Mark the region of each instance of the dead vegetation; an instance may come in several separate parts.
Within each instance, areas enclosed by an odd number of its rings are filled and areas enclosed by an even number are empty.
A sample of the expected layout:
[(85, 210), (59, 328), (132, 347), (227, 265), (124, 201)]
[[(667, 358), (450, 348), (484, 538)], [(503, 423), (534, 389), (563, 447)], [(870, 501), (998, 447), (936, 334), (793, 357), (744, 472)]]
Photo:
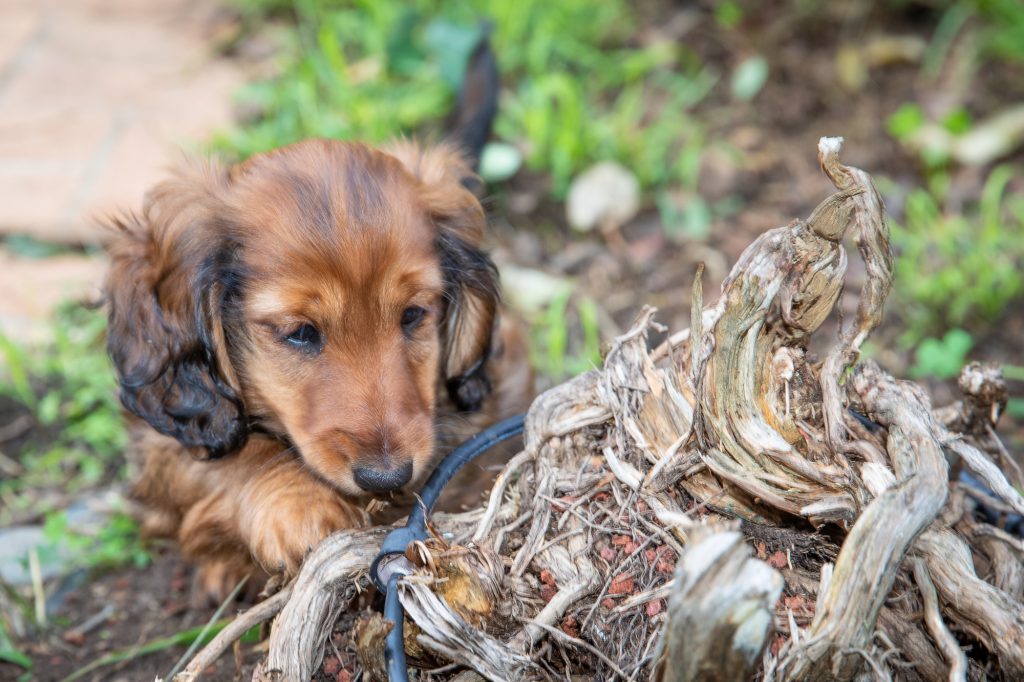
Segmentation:
[[(697, 277), (691, 326), (651, 351), (648, 341), (655, 310), (645, 309), (629, 332), (614, 341), (602, 367), (541, 394), (529, 411), (524, 451), (507, 463), (483, 509), (432, 518), (436, 538), (409, 551), (419, 571), (401, 583), (401, 600), (407, 611), (406, 650), (419, 679), (616, 679), (709, 680), (943, 679), (1024, 678), (1024, 544), (972, 513), (979, 501), (991, 510), (1024, 513), (1020, 476), (993, 431), (1007, 396), (998, 372), (975, 364), (963, 370), (964, 401), (936, 411), (916, 385), (895, 380), (870, 360), (858, 362), (861, 346), (879, 322), (891, 281), (892, 261), (882, 204), (867, 173), (839, 163), (840, 139), (824, 138), (818, 147), (822, 169), (839, 189), (804, 220), (767, 232), (751, 244), (724, 283), (720, 302), (705, 309)], [(253, 676), (257, 680), (308, 680), (318, 670), (333, 623), (368, 584), (366, 572), (385, 531), (373, 528), (334, 534), (311, 554), (288, 592), (244, 615), (234, 634), (276, 614), (266, 659)], [(824, 359), (807, 351), (809, 339), (829, 315), (842, 292), (847, 267), (844, 238), (853, 239), (867, 268), (856, 315)], [(374, 616), (364, 618), (357, 637), (360, 665), (369, 673), (382, 670), (382, 642), (389, 626)], [(231, 639), (222, 635), (175, 681), (192, 680)], [(988, 488), (982, 492), (956, 482), (963, 466)]]

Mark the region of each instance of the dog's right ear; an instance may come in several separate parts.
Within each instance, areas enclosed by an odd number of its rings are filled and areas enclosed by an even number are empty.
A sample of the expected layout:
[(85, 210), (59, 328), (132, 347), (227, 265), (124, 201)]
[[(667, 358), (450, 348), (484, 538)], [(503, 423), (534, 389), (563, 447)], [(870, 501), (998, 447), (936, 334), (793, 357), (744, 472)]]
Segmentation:
[(117, 372), (124, 406), (163, 434), (173, 437), (201, 458), (222, 456), (243, 446), (248, 434), (247, 420), (225, 346), (221, 313), (226, 301), (236, 295), (240, 274), (234, 261), (234, 248), (218, 195), (228, 187), (229, 173), (213, 165), (184, 171), (149, 192), (142, 214), (113, 221), (118, 231), (110, 248), (111, 267), (104, 286), (108, 313), (108, 350)]

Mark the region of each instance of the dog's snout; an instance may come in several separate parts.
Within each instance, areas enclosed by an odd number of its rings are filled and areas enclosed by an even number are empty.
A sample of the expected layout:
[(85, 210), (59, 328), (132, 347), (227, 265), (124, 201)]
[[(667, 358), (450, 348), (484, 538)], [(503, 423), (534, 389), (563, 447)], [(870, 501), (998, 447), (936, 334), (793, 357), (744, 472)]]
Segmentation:
[(412, 477), (413, 467), (410, 461), (396, 468), (384, 469), (358, 466), (353, 468), (353, 477), (356, 484), (361, 488), (369, 492), (380, 493), (395, 491), (410, 481)]

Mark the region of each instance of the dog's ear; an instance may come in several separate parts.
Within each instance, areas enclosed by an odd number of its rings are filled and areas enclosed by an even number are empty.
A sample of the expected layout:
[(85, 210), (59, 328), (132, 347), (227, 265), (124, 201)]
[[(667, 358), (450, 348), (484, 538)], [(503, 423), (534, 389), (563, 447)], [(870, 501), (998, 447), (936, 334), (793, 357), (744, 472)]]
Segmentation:
[(466, 185), (474, 176), (464, 156), (452, 146), (442, 145), (425, 149), (405, 140), (394, 144), (389, 149), (421, 183), (420, 197), (437, 230), (435, 240), (445, 281), (445, 308), (441, 323), (443, 374), (449, 398), (462, 410), (478, 410), (491, 390), (487, 369), (498, 312), (500, 289), (497, 269), (481, 247), (486, 220), (482, 206)]
[(111, 266), (104, 286), (108, 311), (108, 349), (118, 375), (123, 405), (163, 434), (174, 437), (186, 447), (197, 448), (196, 457), (218, 457), (242, 447), (248, 435), (247, 420), (226, 349), (221, 313), (228, 298), (237, 295), (239, 274), (234, 262), (234, 250), (217, 196), (228, 184), (228, 173), (212, 165), (180, 172), (175, 178), (157, 186), (148, 196), (142, 214), (113, 221), (118, 231), (110, 247)]

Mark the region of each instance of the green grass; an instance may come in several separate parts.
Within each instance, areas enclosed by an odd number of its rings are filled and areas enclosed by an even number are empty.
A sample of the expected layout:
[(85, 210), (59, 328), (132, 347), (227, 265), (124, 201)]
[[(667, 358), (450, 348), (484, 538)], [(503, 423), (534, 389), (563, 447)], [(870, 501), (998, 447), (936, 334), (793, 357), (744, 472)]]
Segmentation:
[(553, 195), (563, 197), (571, 178), (593, 161), (615, 159), (635, 172), (646, 189), (672, 183), (694, 188), (704, 128), (688, 113), (708, 92), (715, 81), (684, 45), (662, 41), (636, 46), (634, 12), (624, 0), (595, 3), (586, 0), (501, 2), (413, 0), (405, 3), (255, 0), (235, 0), (250, 26), (260, 26), (277, 15), (294, 21), (295, 31), (287, 31), (279, 78), (250, 85), (240, 97), (261, 113), (255, 120), (217, 137), (216, 147), (239, 158), (311, 136), (380, 141), (402, 133), (435, 132), (452, 107), (466, 59), (478, 36), (478, 24), (483, 18), (494, 22), (493, 46), (500, 60), (504, 89), (496, 130), (497, 137), (520, 148), (530, 169), (549, 174)]
[[(931, 121), (923, 105), (913, 101), (903, 104), (887, 120), (887, 132), (918, 157), (924, 185), (908, 193), (903, 222), (893, 224), (892, 240), (897, 253), (893, 306), (906, 326), (898, 342), (915, 353), (911, 376), (955, 377), (975, 341), (971, 332), (981, 335), (998, 323), (1009, 307), (1024, 303), (1024, 195), (1010, 191), (1022, 174), (1019, 166), (1003, 164), (989, 170), (979, 197), (974, 200), (952, 199), (951, 189), (956, 168), (942, 135), (955, 139), (975, 130), (975, 113), (980, 119), (998, 112), (971, 112), (972, 102), (940, 112)], [(1017, 0), (962, 0), (937, 7), (937, 21), (921, 66), (921, 82), (934, 83), (955, 62), (975, 76), (993, 62), (1024, 63), (1024, 5)], [(920, 137), (928, 125), (942, 134)]]
[(556, 294), (546, 306), (531, 317), (529, 347), (531, 366), (541, 375), (554, 382), (562, 381), (601, 365), (602, 359), (597, 306), (594, 301), (584, 296), (574, 296), (569, 288)]
[(899, 312), (905, 323), (905, 330), (901, 338), (903, 347), (914, 347), (926, 339), (937, 337), (951, 329), (963, 327), (979, 331), (996, 323), (1010, 306), (1024, 299), (1024, 195), (1007, 193), (1007, 185), (1018, 171), (1004, 164), (995, 168), (985, 182), (980, 199), (973, 204), (947, 210), (928, 190), (916, 189), (907, 198), (905, 221), (892, 224), (892, 240), (897, 252), (893, 309)]
[(18, 475), (0, 480), (0, 526), (7, 522), (12, 514), (18, 512), (47, 513), (49, 496), (39, 496), (41, 490), (59, 491), (61, 495), (72, 494), (115, 477), (123, 465), (122, 451), (126, 441), (119, 406), (114, 375), (105, 351), (105, 317), (102, 312), (67, 305), (57, 313), (49, 342), (42, 346), (30, 348), (0, 334), (0, 391), (25, 406), (34, 422), (30, 443), (17, 459), (22, 470)]

